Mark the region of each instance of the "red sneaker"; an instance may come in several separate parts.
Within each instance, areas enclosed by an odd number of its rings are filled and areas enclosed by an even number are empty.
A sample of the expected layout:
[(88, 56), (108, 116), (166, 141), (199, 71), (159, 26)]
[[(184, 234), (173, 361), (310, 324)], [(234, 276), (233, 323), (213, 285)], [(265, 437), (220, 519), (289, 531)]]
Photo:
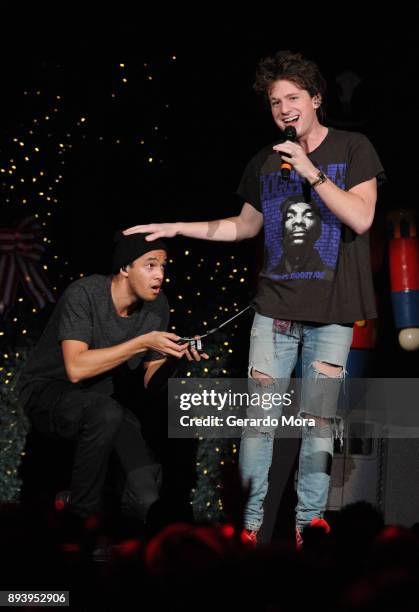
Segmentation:
[[(307, 526), (314, 527), (323, 529), (326, 534), (329, 534), (331, 530), (330, 526), (324, 518), (320, 518), (314, 517)], [(303, 540), (302, 533), (296, 526), (296, 546), (297, 550), (301, 550), (303, 546)]]
[(310, 523), (310, 527), (318, 527), (324, 529), (325, 533), (329, 534), (331, 530), (330, 526), (327, 522), (327, 521), (322, 518), (313, 518)]
[(254, 547), (256, 547), (257, 543), (257, 535), (258, 531), (256, 530), (251, 530), (243, 529), (242, 533), (241, 534), (241, 538), (244, 543), (249, 544)]

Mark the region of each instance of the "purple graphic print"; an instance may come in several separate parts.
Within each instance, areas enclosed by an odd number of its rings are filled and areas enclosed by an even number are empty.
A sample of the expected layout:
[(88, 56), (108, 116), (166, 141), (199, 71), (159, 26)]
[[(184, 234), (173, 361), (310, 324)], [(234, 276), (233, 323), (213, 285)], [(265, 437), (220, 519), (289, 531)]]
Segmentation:
[[(273, 279), (285, 280), (306, 279), (317, 279), (332, 280), (338, 256), (341, 233), (341, 223), (337, 218), (325, 205), (314, 190), (309, 190), (309, 198), (303, 188), (303, 182), (294, 170), (288, 182), (282, 182), (280, 172), (261, 175), (261, 201), (264, 218), (265, 238), (265, 267), (263, 275)], [(338, 187), (345, 189), (346, 164), (334, 164), (326, 167), (319, 167)]]

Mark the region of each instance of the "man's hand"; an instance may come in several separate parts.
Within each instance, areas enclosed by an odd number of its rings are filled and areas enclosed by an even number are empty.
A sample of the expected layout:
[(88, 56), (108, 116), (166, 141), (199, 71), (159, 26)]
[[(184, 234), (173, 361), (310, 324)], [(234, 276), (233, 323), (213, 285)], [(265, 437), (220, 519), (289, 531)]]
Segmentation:
[[(201, 361), (201, 359), (209, 360), (209, 355), (205, 353), (199, 353), (196, 348), (185, 349), (187, 350), (184, 353), (189, 361)], [(200, 336), (193, 337), (197, 340), (200, 339)]]
[(123, 232), (124, 235), (129, 235), (139, 233), (147, 233), (151, 235), (145, 237), (146, 241), (151, 241), (155, 240), (159, 238), (170, 238), (176, 236), (178, 232), (176, 223), (163, 223), (159, 224), (155, 224), (137, 225), (126, 229)]
[[(145, 346), (149, 349), (157, 351), (167, 355), (170, 355), (179, 359), (185, 355), (189, 361), (199, 361), (202, 359), (209, 359), (209, 356), (205, 353), (200, 353), (194, 348), (189, 348), (189, 341), (182, 344), (176, 344), (180, 339), (180, 337), (173, 333), (157, 331), (153, 331), (143, 335), (142, 338)], [(195, 336), (195, 339), (199, 339), (201, 336)]]
[(173, 333), (158, 331), (154, 331), (143, 335), (141, 337), (143, 345), (148, 349), (154, 350), (161, 353), (175, 357), (179, 359), (184, 355), (189, 346), (188, 342), (181, 344), (177, 344), (181, 337)]
[[(150, 388), (158, 391), (177, 368), (176, 362), (172, 359), (164, 358), (162, 359), (143, 363), (145, 369), (144, 384), (146, 388)], [(205, 353), (198, 354), (200, 353), (195, 349), (184, 348), (185, 344), (181, 345), (177, 345), (181, 349), (179, 353), (176, 357), (181, 358), (184, 354), (189, 361), (200, 361), (202, 358), (207, 360), (210, 357)], [(153, 334), (161, 334), (165, 332), (150, 332)], [(189, 347), (189, 342), (187, 342), (185, 347)], [(199, 336), (195, 336), (196, 340), (200, 338)], [(173, 334), (167, 334), (165, 335), (176, 336)]]
[(288, 154), (280, 156), (283, 161), (290, 163), (299, 175), (303, 178), (313, 182), (318, 172), (318, 170), (307, 156), (300, 144), (289, 141), (273, 146), (273, 150), (279, 153), (283, 153)]

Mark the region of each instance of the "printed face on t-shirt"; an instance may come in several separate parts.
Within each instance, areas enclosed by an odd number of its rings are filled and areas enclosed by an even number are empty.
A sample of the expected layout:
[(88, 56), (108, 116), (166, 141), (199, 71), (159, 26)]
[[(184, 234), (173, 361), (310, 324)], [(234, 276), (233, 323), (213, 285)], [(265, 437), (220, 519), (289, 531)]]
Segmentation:
[(300, 202), (296, 202), (289, 206), (284, 214), (284, 248), (291, 246), (297, 247), (302, 246), (308, 243), (314, 244), (319, 236), (319, 230), (320, 218), (310, 203)]
[[(266, 166), (267, 174), (261, 174), (260, 180), (262, 209), (264, 216), (265, 244), (265, 259), (264, 274), (274, 280), (292, 281), (297, 280), (332, 280), (338, 256), (341, 231), (341, 223), (319, 198), (316, 193), (311, 192), (311, 197), (304, 193), (304, 186), (293, 170), (290, 182), (283, 182), (279, 171), (269, 172), (272, 164), (277, 163), (272, 155)], [(340, 182), (332, 167), (327, 167), (328, 172)]]

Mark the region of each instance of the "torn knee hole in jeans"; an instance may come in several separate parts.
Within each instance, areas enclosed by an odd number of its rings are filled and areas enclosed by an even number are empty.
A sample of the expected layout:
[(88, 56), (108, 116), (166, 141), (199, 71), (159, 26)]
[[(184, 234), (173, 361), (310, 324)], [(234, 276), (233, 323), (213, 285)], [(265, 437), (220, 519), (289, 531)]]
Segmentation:
[(325, 375), (330, 378), (341, 378), (344, 372), (344, 367), (322, 361), (314, 361), (311, 365), (316, 373)]
[(250, 375), (252, 379), (257, 381), (258, 382), (263, 385), (271, 385), (275, 382), (274, 381), (272, 377), (251, 367), (250, 370)]

